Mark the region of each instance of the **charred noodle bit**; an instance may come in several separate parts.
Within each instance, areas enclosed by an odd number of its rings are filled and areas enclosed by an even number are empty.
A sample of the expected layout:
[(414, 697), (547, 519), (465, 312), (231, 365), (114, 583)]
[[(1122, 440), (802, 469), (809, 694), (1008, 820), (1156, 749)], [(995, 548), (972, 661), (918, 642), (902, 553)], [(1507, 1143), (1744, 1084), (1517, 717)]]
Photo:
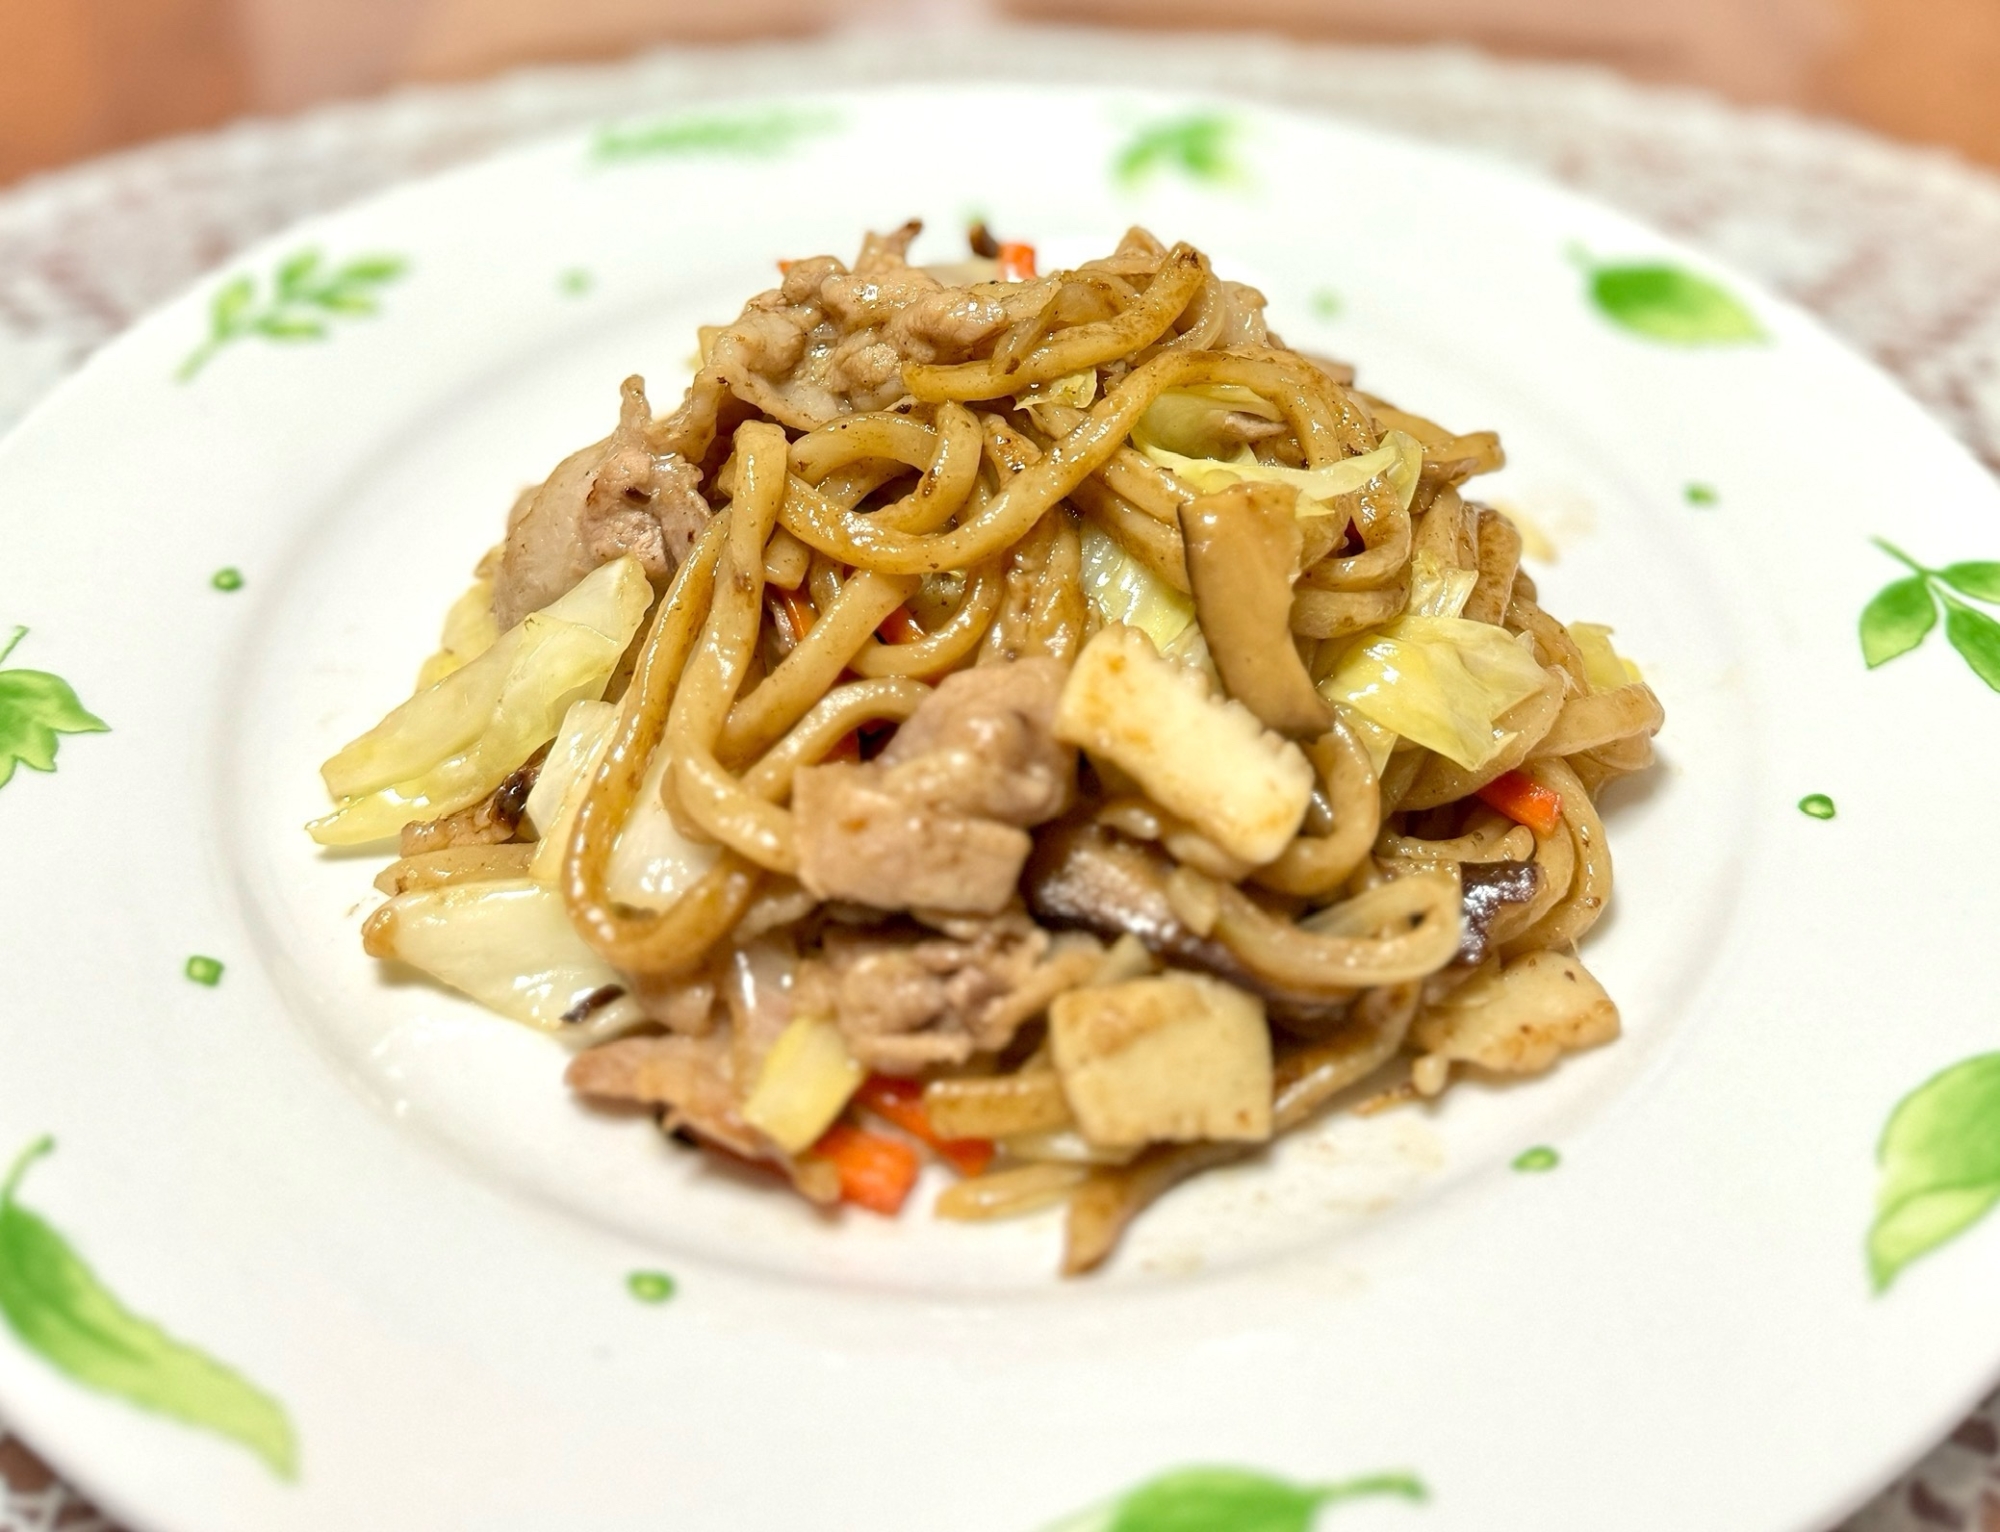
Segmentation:
[(522, 494), (411, 700), (328, 763), (342, 806), (318, 831), (347, 842), (409, 824), (363, 941), (569, 1043), (577, 1095), (651, 1109), (674, 1136), (776, 1171), (808, 1199), (893, 1212), (928, 1154), (958, 1179), (934, 1201), (939, 1217), (983, 1221), (1066, 1203), (1065, 1273), (1101, 1266), (1138, 1213), (1183, 1180), (1303, 1128), (1329, 1110), (1434, 1096), (1460, 1074), (1530, 1075), (1618, 1035), (1617, 1007), (1573, 952), (1610, 899), (1612, 870), (1596, 792), (1650, 762), (1662, 706), (1602, 626), (1567, 626), (1539, 605), (1515, 526), (1464, 488), (1505, 461), (1495, 435), (1452, 430), (1352, 388), (1353, 368), (1291, 351), (1268, 333), (1258, 292), (1216, 274), (1200, 252), (1133, 229), (1108, 258), (1043, 276), (1011, 246), (935, 271), (908, 263), (915, 224), (868, 239), (856, 261), (797, 259), (732, 321), (700, 331), (702, 367), (679, 406), (655, 420), (640, 379), (625, 380), (615, 429)]

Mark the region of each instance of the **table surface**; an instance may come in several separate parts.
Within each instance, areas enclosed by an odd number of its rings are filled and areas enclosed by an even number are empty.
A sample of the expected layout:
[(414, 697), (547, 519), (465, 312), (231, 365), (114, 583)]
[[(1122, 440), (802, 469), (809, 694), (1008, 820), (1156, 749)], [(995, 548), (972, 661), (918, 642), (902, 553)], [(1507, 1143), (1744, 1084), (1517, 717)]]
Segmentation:
[[(921, 33), (886, 51), (867, 35), (709, 51), (665, 51), (619, 65), (536, 70), (469, 87), (405, 91), (368, 105), (328, 108), (291, 121), (245, 122), (216, 135), (155, 145), (32, 182), (0, 198), (0, 431), (106, 339), (236, 250), (311, 213), (546, 131), (733, 94), (907, 78), (1039, 77), (1226, 90), (1340, 115), (1502, 158), (1606, 200), (1730, 260), (1809, 309), (1895, 375), (2000, 472), (2000, 180), (1951, 159), (1782, 114), (1744, 112), (1705, 96), (1637, 87), (1599, 70), (1502, 62), (1460, 49), (1336, 49), (1235, 38), (1183, 39), (1011, 28)], [(1840, 1532), (2000, 1532), (2000, 1395), (1844, 1526)], [(58, 1482), (0, 1422), (0, 1532), (105, 1532), (106, 1523)]]
[(1000, 17), (1101, 25), (1262, 28), (1306, 38), (1352, 42), (1457, 40), (1509, 54), (1606, 62), (1637, 78), (1707, 86), (1741, 102), (1785, 105), (1839, 116), (1897, 138), (1948, 145), (2000, 164), (2000, 6), (1984, 0), (1691, 0), (1670, 6), (1603, 5), (1599, 0), (1234, 0), (1225, 6), (1214, 0), (736, 0), (726, 7), (693, 0), (196, 0), (71, 0), (62, 4), (0, 6), (0, 182), (168, 132), (217, 124), (246, 112), (284, 112), (413, 80), (466, 79), (529, 60), (607, 58), (650, 44), (796, 36), (855, 23), (900, 33)]

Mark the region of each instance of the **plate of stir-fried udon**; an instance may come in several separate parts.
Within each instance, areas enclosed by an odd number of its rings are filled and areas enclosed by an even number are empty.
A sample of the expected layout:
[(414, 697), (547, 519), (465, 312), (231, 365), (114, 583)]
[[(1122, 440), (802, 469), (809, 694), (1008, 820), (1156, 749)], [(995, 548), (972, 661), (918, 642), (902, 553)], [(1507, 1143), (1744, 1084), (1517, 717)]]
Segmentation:
[[(1999, 1068), (1979, 1046), (1977, 967), (1948, 937), (1990, 904), (1976, 854), (1940, 858), (1910, 834), (1913, 759), (1970, 781), (2000, 737), (1988, 481), (1915, 407), (1785, 306), (1609, 213), (1429, 150), (1239, 106), (999, 88), (734, 106), (553, 143), (403, 191), (267, 246), (117, 343), (0, 452), (0, 523), (27, 642), (0, 679), (0, 828), (15, 850), (20, 1016), (0, 1063), (0, 1117), (23, 1143), (0, 1210), (0, 1400), (137, 1524), (162, 1527), (587, 1526), (1218, 1529), (1419, 1523), (1458, 1528), (1790, 1528), (1835, 1512), (1991, 1373)], [(110, 561), (63, 530), (113, 520), (132, 545)]]

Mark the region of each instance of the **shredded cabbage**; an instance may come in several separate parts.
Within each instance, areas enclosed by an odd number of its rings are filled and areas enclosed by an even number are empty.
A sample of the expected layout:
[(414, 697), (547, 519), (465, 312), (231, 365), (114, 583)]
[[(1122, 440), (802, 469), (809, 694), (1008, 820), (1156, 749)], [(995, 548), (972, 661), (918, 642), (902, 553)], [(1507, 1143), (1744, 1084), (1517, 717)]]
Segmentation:
[(1418, 551), (1412, 561), (1412, 579), (1405, 615), (1455, 618), (1460, 616), (1477, 582), (1477, 571), (1443, 565), (1431, 551), (1427, 549)]
[(1269, 420), (1281, 420), (1281, 412), (1257, 393), (1237, 385), (1204, 385), (1163, 391), (1148, 408), (1132, 432), (1134, 442), (1153, 445), (1196, 458), (1218, 458), (1226, 444), (1222, 431), (1229, 413), (1246, 414)]
[(438, 650), (422, 666), (416, 684), (416, 691), (425, 690), (488, 650), (500, 635), (491, 608), (492, 580), (480, 578), (448, 609)]
[(1600, 692), (1614, 690), (1626, 685), (1642, 682), (1644, 678), (1638, 665), (1617, 653), (1611, 641), (1613, 629), (1604, 625), (1585, 623), (1568, 624), (1568, 630), (1584, 659), (1587, 678), (1593, 689)]
[[(572, 926), (561, 893), (524, 878), (454, 884), (401, 894), (390, 902), (392, 955), (507, 1017), (540, 1030), (592, 1038), (638, 1023), (644, 1015), (623, 990), (625, 981), (590, 948)], [(609, 987), (620, 995), (572, 1023), (563, 1018)]]
[(1059, 377), (1014, 398), (1015, 408), (1030, 409), (1037, 404), (1058, 403), (1081, 409), (1087, 408), (1097, 399), (1098, 375), (1094, 367)]
[(1412, 503), (1423, 465), (1423, 446), (1406, 433), (1391, 430), (1376, 450), (1318, 469), (1295, 469), (1259, 464), (1246, 447), (1234, 460), (1186, 456), (1134, 436), (1143, 454), (1200, 493), (1211, 493), (1242, 481), (1284, 484), (1298, 493), (1297, 513), (1304, 518), (1333, 514), (1337, 509), (1333, 502), (1381, 477), (1395, 490), (1404, 510)]
[(1081, 524), (1081, 582), (1087, 598), (1103, 625), (1123, 624), (1140, 629), (1163, 654), (1196, 623), (1193, 599), (1173, 589), (1126, 551), (1116, 538), (1087, 518)]
[[(629, 815), (613, 847), (606, 869), (606, 891), (613, 900), (640, 909), (662, 910), (670, 906), (712, 867), (720, 855), (718, 846), (689, 840), (675, 825), (662, 799), (661, 785), (671, 752), (655, 751)], [(541, 839), (530, 866), (530, 876), (549, 887), (560, 886), (561, 870), (575, 816), (611, 737), (618, 710), (610, 703), (582, 700), (571, 707), (528, 800), (526, 813)]]
[[(1379, 779), (1395, 749), (1400, 737), (1391, 729), (1385, 728), (1343, 702), (1334, 700), (1333, 705), (1342, 722), (1354, 736), (1368, 754), (1374, 771)], [(1324, 683), (1320, 688), (1324, 696), (1327, 689)]]
[(1455, 617), (1404, 616), (1351, 644), (1320, 688), (1323, 696), (1474, 771), (1492, 757), (1509, 738), (1494, 726), (1498, 717), (1543, 687), (1547, 676), (1523, 641), (1492, 625)]
[(381, 723), (339, 751), (322, 766), (322, 776), (339, 806), (307, 828), (321, 844), (351, 846), (391, 835), (406, 824), (454, 811), (485, 798), (542, 743), (552, 739), (572, 702), (599, 697), (652, 601), (652, 590), (637, 559), (628, 555), (596, 570), (565, 595), (500, 636), (484, 653), (392, 711)]

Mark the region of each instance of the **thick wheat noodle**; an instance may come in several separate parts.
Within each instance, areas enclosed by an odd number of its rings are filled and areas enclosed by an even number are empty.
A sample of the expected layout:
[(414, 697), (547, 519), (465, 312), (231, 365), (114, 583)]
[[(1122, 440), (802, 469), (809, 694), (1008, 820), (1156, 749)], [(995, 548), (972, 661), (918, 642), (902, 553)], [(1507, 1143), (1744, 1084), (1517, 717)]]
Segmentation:
[(1512, 631), (1528, 633), (1533, 638), (1541, 663), (1567, 676), (1573, 693), (1581, 694), (1591, 691), (1586, 663), (1581, 652), (1562, 623), (1543, 610), (1531, 599), (1515, 598), (1510, 603), (1504, 624)]
[(898, 676), (859, 681), (836, 687), (822, 696), (793, 728), (743, 775), (744, 790), (769, 801), (782, 802), (788, 797), (796, 770), (819, 761), (850, 731), (865, 723), (906, 720), (932, 691), (920, 681)]
[(1479, 513), (1477, 527), (1477, 581), (1461, 613), (1466, 619), (1498, 625), (1502, 623), (1509, 603), (1522, 549), (1521, 535), (1505, 517), (1483, 508)]
[[(1279, 1059), (1274, 1070), (1273, 1110), (1274, 1136), (1297, 1130), (1340, 1092), (1364, 1079), (1397, 1055), (1416, 1009), (1420, 989), (1410, 981), (1371, 991), (1353, 1006), (1349, 1024), (1331, 1039), (1302, 1046)], [(1193, 1174), (1258, 1152), (1260, 1145), (1201, 1142), (1152, 1147), (1126, 1166), (1096, 1169), (1072, 1196), (1067, 1214), (1062, 1271), (1073, 1276), (1096, 1268), (1112, 1253), (1126, 1228), (1141, 1211)]]
[(1373, 849), (1378, 857), (1420, 862), (1483, 862), (1527, 860), (1534, 855), (1536, 844), (1532, 830), (1490, 810), (1481, 808), (1471, 818), (1465, 830), (1457, 836), (1440, 840), (1383, 831)]
[[(1095, 483), (1129, 501), (1133, 507), (1160, 522), (1177, 527), (1179, 508), (1194, 497), (1191, 490), (1164, 468), (1152, 462), (1135, 449), (1124, 445), (1107, 460), (1086, 483)], [(1039, 422), (1064, 435), (1084, 419), (1084, 412), (1067, 405), (1043, 405), (1037, 416)]]
[(898, 460), (868, 459), (832, 472), (815, 486), (822, 498), (844, 512), (853, 510), (859, 503), (881, 486), (912, 471), (911, 466)]
[(1536, 833), (1534, 859), (1537, 872), (1537, 887), (1534, 895), (1527, 904), (1503, 906), (1489, 927), (1489, 941), (1501, 948), (1533, 927), (1562, 901), (1568, 892), (1577, 867), (1576, 847), (1567, 822), (1563, 821), (1547, 837)]
[(875, 524), (866, 516), (837, 510), (797, 477), (784, 505), (785, 525), (796, 537), (830, 556), (859, 568), (898, 573), (932, 573), (980, 562), (1022, 538), (1038, 519), (1119, 449), (1142, 413), (1164, 389), (1190, 383), (1234, 383), (1273, 398), (1299, 436), (1308, 461), (1316, 467), (1344, 457), (1340, 426), (1324, 392), (1336, 386), (1306, 363), (1271, 357), (1172, 351), (1141, 365), (1094, 407), (1078, 427), (1053, 445), (1040, 461), (1014, 477), (982, 512), (947, 533), (909, 534)]
[(1381, 589), (1337, 592), (1306, 588), (1295, 590), (1291, 604), (1290, 627), (1294, 633), (1317, 639), (1346, 637), (1384, 624), (1402, 612), (1409, 596), (1406, 582)]
[(727, 511), (713, 518), (660, 603), (609, 743), (575, 816), (561, 876), (565, 903), (574, 926), (607, 963), (622, 971), (666, 980), (696, 969), (710, 946), (731, 929), (755, 896), (761, 871), (729, 851), (685, 894), (664, 912), (629, 912), (610, 901), (605, 882), (609, 856), (630, 813), (652, 752), (661, 745), (673, 696), (706, 617), (731, 524)]
[(1181, 324), (1177, 333), (1159, 343), (1159, 349), (1205, 349), (1211, 347), (1221, 336), (1229, 312), (1221, 283), (1209, 273), (1180, 317)]
[(1325, 836), (1298, 835), (1275, 861), (1251, 873), (1255, 882), (1280, 892), (1307, 898), (1323, 897), (1344, 883), (1375, 843), (1380, 821), (1380, 792), (1369, 754), (1344, 724), (1336, 721), (1331, 731), (1304, 748), (1318, 775), (1332, 811), (1333, 829)]
[(1325, 557), (1307, 567), (1299, 583), (1307, 589), (1329, 592), (1353, 592), (1377, 589), (1397, 580), (1408, 567), (1412, 548), (1412, 520), (1399, 506), (1363, 533), (1365, 551), (1342, 557)]
[(1499, 716), (1495, 726), (1509, 736), (1504, 744), (1476, 769), (1468, 769), (1441, 755), (1431, 755), (1398, 802), (1399, 809), (1414, 811), (1459, 801), (1527, 760), (1559, 716), (1565, 699), (1562, 680), (1551, 672), (1541, 689)]
[(1575, 852), (1575, 867), (1563, 897), (1547, 914), (1501, 948), (1504, 957), (1527, 951), (1565, 947), (1579, 940), (1600, 917), (1610, 898), (1613, 882), (1611, 858), (1602, 823), (1584, 785), (1565, 761), (1533, 761), (1525, 769), (1527, 775), (1563, 798), (1563, 818)]
[(790, 470), (812, 484), (823, 485), (834, 472), (874, 461), (888, 461), (919, 469), (928, 465), (937, 452), (937, 434), (929, 423), (889, 410), (838, 417), (808, 433), (789, 445)]
[(1471, 559), (1463, 556), (1467, 540), (1463, 500), (1454, 488), (1444, 487), (1433, 497), (1429, 507), (1418, 520), (1413, 543), (1413, 557), (1426, 555), (1446, 569), (1471, 567)]
[(979, 644), (993, 621), (1005, 591), (1005, 578), (998, 561), (990, 561), (967, 572), (964, 590), (949, 619), (922, 638), (890, 645), (870, 637), (849, 657), (848, 667), (863, 677), (937, 675), (952, 667)]
[(1094, 478), (1079, 484), (1069, 497), (1087, 519), (1112, 538), (1150, 573), (1182, 595), (1191, 595), (1191, 583), (1186, 567), (1184, 542), (1177, 526), (1152, 519)]
[(1131, 355), (1160, 337), (1181, 314), (1207, 277), (1207, 260), (1188, 245), (1176, 245), (1137, 301), (1115, 317), (1094, 323), (1074, 326), (1016, 359), (998, 362), (990, 360), (941, 365), (908, 363), (903, 371), (904, 385), (917, 400), (928, 402), (987, 400), (1018, 394), (1034, 386)]
[(1644, 683), (1632, 683), (1612, 690), (1568, 698), (1547, 734), (1529, 751), (1528, 760), (1578, 754), (1638, 736), (1650, 737), (1662, 724), (1665, 713), (1655, 694)]
[(1234, 887), (1217, 884), (1218, 909), (1212, 935), (1255, 973), (1282, 987), (1318, 997), (1341, 998), (1355, 990), (1426, 976), (1450, 960), (1461, 940), (1458, 879), (1421, 872), (1388, 885), (1396, 890), (1393, 902), (1399, 917), (1387, 935), (1320, 935), (1263, 908)]
[(749, 793), (716, 757), (715, 746), (753, 656), (763, 618), (763, 549), (776, 520), (788, 477), (786, 437), (776, 425), (747, 421), (736, 433), (738, 466), (729, 537), (702, 639), (689, 659), (669, 713), (666, 742), (672, 753), (671, 775), (682, 810), (712, 839), (771, 871), (790, 874), (797, 868), (794, 831), (789, 812)]
[(914, 593), (920, 583), (915, 577), (860, 573), (843, 582), (832, 602), (822, 604), (819, 619), (786, 658), (731, 710), (716, 746), (722, 758), (739, 763), (755, 758), (793, 726), (832, 685), (881, 624)]
[(1580, 760), (1590, 762), (1612, 774), (1623, 774), (1638, 771), (1652, 764), (1655, 754), (1650, 733), (1632, 735), (1585, 752), (1580, 756), (1569, 757), (1574, 769)]
[(1039, 551), (1040, 563), (1027, 606), (1027, 629), (1024, 653), (1070, 660), (1081, 646), (1089, 620), (1088, 603), (1083, 593), (1080, 531), (1075, 513), (1063, 507), (1038, 524), (1037, 535), (1047, 529), (1046, 546)]

